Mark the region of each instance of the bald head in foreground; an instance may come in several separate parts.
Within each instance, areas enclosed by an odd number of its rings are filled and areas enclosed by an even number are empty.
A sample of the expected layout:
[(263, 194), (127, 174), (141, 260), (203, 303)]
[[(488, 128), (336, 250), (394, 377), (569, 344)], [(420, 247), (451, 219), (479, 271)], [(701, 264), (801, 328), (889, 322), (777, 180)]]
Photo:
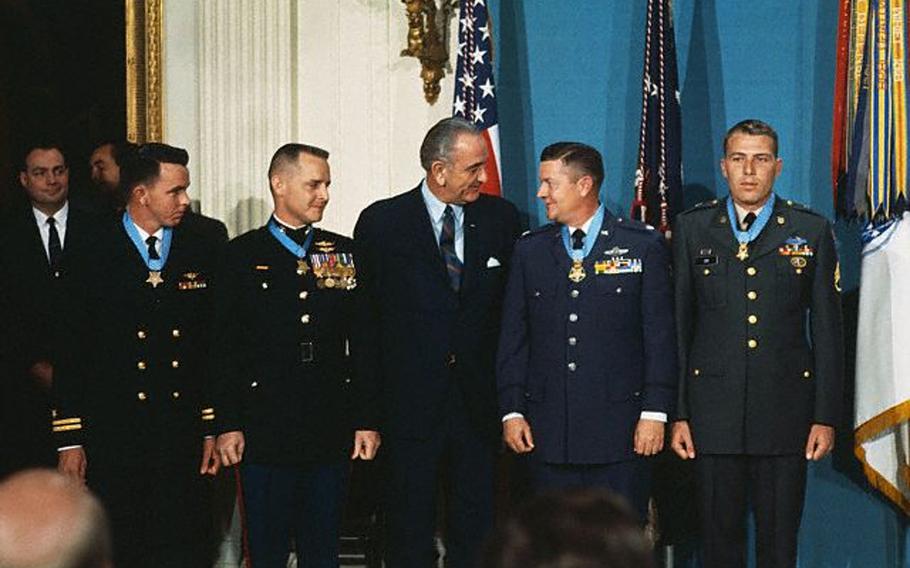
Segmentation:
[(106, 516), (99, 502), (81, 484), (51, 470), (28, 470), (12, 476), (0, 484), (0, 568), (111, 568), (110, 542)]

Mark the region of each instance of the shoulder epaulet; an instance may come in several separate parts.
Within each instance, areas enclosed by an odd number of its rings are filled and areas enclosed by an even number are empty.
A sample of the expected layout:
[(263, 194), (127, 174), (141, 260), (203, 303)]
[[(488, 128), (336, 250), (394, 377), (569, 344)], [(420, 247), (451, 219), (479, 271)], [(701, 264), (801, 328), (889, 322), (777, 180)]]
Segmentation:
[(781, 202), (784, 207), (789, 209), (806, 213), (816, 216), (825, 218), (821, 213), (815, 211), (803, 204), (792, 200), (786, 200), (780, 199)]
[(652, 226), (643, 222), (623, 217), (616, 217), (616, 227), (621, 228), (644, 232), (654, 232), (656, 229)]
[(715, 199), (708, 200), (701, 202), (686, 210), (679, 214), (685, 215), (696, 211), (703, 210), (707, 210), (715, 208), (720, 204), (720, 200), (715, 198)]
[(525, 239), (541, 234), (545, 233), (552, 230), (556, 225), (553, 223), (548, 223), (537, 228), (524, 231), (519, 237), (519, 239)]

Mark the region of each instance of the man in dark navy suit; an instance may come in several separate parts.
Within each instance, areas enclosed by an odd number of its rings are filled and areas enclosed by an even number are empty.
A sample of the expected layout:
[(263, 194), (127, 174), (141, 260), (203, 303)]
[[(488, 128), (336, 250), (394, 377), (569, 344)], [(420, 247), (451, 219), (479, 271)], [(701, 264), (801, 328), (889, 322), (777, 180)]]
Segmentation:
[(53, 466), (57, 460), (48, 422), (50, 410), (50, 393), (62, 346), (73, 339), (65, 324), (71, 311), (84, 309), (85, 284), (80, 279), (92, 262), (99, 220), (82, 205), (69, 199), (69, 171), (62, 148), (51, 140), (31, 143), (24, 151), (19, 180), (26, 198), (21, 205), (13, 206), (0, 221), (0, 277), (3, 281), (8, 308), (4, 324), (11, 332), (6, 350), (6, 375), (3, 380), (0, 413), (0, 472), (38, 465)]
[(473, 566), (482, 541), (493, 521), (493, 469), (497, 449), (498, 421), (495, 402), (494, 363), (506, 269), (519, 228), (517, 209), (504, 199), (480, 194), (488, 156), (483, 136), (467, 120), (452, 118), (440, 121), (427, 132), (419, 153), (426, 180), (409, 192), (377, 202), (362, 212), (355, 229), (355, 242), (361, 252), (360, 281), (370, 305), (371, 327), (378, 345), (374, 357), (382, 388), (384, 457), (387, 465), (388, 567), (423, 568), (433, 565), (437, 485), (445, 473), (447, 480), (446, 565), (462, 567)]
[(505, 442), (517, 453), (530, 453), (531, 482), (537, 490), (581, 486), (606, 486), (627, 499), (644, 518), (650, 481), (648, 457), (662, 450), (665, 424), (675, 398), (675, 345), (669, 253), (660, 234), (644, 224), (611, 215), (599, 201), (599, 189), (604, 176), (601, 156), (595, 149), (580, 143), (562, 142), (546, 147), (541, 154), (539, 198), (544, 202), (551, 223), (522, 237), (516, 246), (506, 294), (498, 359), (499, 401)]

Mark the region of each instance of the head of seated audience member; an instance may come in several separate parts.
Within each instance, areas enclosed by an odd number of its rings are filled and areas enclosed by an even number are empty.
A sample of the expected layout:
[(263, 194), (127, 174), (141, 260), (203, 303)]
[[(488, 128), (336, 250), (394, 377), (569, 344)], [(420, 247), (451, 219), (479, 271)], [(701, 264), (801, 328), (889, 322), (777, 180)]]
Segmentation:
[(502, 525), (495, 530), (488, 541), (481, 566), (485, 568), (650, 568), (654, 567), (653, 550), (643, 531), (635, 514), (619, 498), (604, 490), (586, 489), (541, 494), (521, 507)]
[(0, 483), (0, 568), (111, 568), (111, 546), (106, 516), (99, 502), (83, 485), (54, 471), (34, 469), (18, 473)]

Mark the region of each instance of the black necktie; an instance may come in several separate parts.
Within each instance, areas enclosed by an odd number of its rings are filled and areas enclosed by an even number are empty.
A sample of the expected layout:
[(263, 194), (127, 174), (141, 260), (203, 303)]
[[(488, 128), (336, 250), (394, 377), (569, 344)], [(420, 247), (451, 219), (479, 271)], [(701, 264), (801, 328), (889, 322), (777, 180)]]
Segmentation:
[(49, 266), (56, 271), (59, 267), (62, 256), (62, 246), (56, 226), (56, 220), (52, 217), (47, 218), (48, 230), (48, 246)]
[(584, 231), (580, 229), (576, 229), (572, 234), (572, 248), (575, 250), (582, 250), (584, 247), (584, 239), (586, 235)]
[(743, 219), (744, 231), (748, 231), (755, 220), (756, 216), (754, 212), (748, 212)]
[(454, 213), (451, 206), (447, 205), (444, 212), (439, 246), (448, 274), (451, 288), (457, 293), (460, 288), (460, 283), (463, 264), (456, 254), (455, 245), (455, 222)]
[(153, 236), (149, 236), (146, 240), (148, 247), (148, 251), (149, 259), (154, 260), (159, 260), (160, 258), (157, 250), (155, 245), (158, 237)]

